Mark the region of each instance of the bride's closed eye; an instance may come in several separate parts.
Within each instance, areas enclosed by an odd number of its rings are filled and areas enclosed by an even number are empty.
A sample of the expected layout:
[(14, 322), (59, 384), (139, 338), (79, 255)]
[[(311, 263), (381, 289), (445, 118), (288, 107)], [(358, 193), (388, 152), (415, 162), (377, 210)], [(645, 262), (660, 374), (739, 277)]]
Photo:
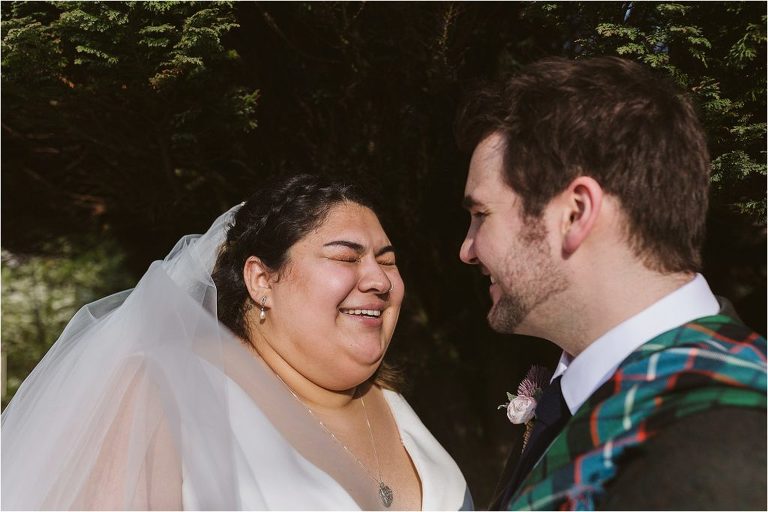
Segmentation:
[(356, 263), (360, 261), (360, 258), (357, 256), (331, 256), (330, 259), (341, 262), (348, 263)]
[(360, 261), (363, 255), (358, 251), (344, 247), (334, 247), (329, 250), (324, 251), (324, 257), (331, 260), (346, 263), (356, 263)]

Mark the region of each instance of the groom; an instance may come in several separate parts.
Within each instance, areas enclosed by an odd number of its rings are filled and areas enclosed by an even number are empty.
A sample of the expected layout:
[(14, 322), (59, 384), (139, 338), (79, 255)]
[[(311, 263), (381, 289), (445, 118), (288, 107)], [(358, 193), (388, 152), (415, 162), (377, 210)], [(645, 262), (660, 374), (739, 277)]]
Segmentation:
[(503, 83), (480, 89), (461, 111), (457, 125), (460, 144), (473, 151), (463, 201), (472, 221), (460, 252), (461, 259), (488, 276), (492, 304), (487, 320), (495, 331), (531, 335), (550, 340), (564, 350), (552, 380), (538, 403), (533, 431), (523, 451), (511, 455), (492, 508), (513, 509), (713, 509), (766, 509), (766, 340), (724, 312), (701, 273), (700, 247), (704, 238), (710, 165), (704, 133), (688, 100), (669, 83), (641, 65), (617, 57), (573, 61), (558, 59), (537, 62)]

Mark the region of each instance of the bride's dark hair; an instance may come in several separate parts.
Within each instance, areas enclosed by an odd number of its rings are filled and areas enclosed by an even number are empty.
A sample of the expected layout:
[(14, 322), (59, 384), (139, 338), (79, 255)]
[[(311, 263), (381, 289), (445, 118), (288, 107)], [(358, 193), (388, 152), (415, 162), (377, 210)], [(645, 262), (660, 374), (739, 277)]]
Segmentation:
[[(247, 257), (256, 256), (270, 269), (278, 273), (286, 266), (288, 251), (292, 246), (324, 221), (331, 208), (340, 203), (353, 202), (366, 207), (377, 213), (373, 201), (356, 186), (309, 174), (301, 174), (286, 178), (278, 178), (266, 184), (250, 197), (236, 213), (219, 253), (212, 276), (217, 289), (217, 314), (219, 321), (243, 340), (251, 340), (245, 316), (255, 304), (249, 294), (244, 281), (243, 270)], [(378, 385), (393, 389), (398, 383), (400, 377), (395, 370), (383, 363), (373, 377)]]

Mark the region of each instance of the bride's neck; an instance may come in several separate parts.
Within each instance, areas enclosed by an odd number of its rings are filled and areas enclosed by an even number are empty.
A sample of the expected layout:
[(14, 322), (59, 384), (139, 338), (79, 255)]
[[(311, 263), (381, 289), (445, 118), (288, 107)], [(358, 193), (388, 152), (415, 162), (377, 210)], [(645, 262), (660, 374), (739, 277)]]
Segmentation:
[(248, 347), (269, 366), (276, 375), (284, 382), (303, 404), (317, 412), (325, 412), (343, 410), (353, 405), (353, 401), (358, 395), (358, 387), (363, 392), (362, 388), (365, 384), (341, 391), (330, 390), (314, 383), (283, 359), (260, 335), (250, 343), (246, 343)]

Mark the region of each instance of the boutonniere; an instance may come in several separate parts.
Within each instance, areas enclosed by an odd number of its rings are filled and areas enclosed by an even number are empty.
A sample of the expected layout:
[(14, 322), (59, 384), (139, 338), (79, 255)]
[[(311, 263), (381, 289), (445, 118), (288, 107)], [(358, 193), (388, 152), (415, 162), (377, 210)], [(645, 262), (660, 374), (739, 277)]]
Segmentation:
[(507, 402), (498, 406), (498, 409), (506, 409), (507, 416), (510, 422), (514, 424), (525, 424), (526, 427), (524, 436), (523, 449), (526, 446), (532, 430), (535, 419), (535, 412), (538, 401), (541, 396), (543, 388), (549, 383), (552, 373), (543, 366), (535, 365), (530, 368), (525, 377), (518, 386), (517, 394), (507, 393)]

